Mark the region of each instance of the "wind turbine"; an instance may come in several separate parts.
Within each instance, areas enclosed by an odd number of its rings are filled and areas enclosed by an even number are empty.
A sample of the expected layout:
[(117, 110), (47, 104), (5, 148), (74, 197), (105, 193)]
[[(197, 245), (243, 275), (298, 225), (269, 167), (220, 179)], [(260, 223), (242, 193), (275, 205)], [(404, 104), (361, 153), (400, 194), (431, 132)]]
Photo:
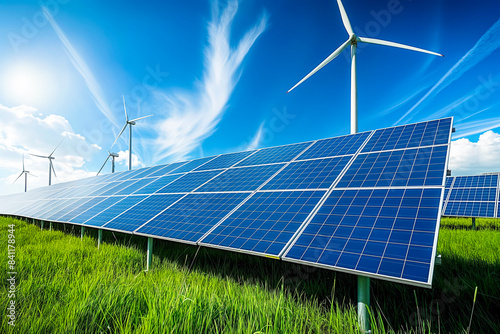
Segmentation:
[(54, 172), (54, 175), (57, 177), (53, 164), (52, 160), (56, 158), (54, 157), (53, 156), (54, 152), (55, 152), (64, 139), (65, 138), (63, 138), (52, 152), (49, 156), (44, 156), (33, 154), (30, 153), (30, 155), (42, 158), (46, 158), (49, 159), (49, 187), (51, 184), (51, 173)]
[[(23, 165), (23, 169), (19, 176), (14, 180), (13, 185), (24, 173), (25, 179), (25, 190), (23, 191), (27, 192), (27, 175), (31, 173), (25, 169), (24, 158), (24, 153), (22, 157)], [(36, 175), (32, 174), (30, 175), (32, 175), (36, 177)]]
[(125, 114), (126, 118), (126, 122), (116, 139), (111, 147), (113, 147), (127, 126), (128, 124), (129, 128), (129, 170), (133, 169), (132, 168), (132, 127), (134, 124), (135, 126), (137, 121), (148, 117), (153, 116), (153, 114), (146, 116), (141, 117), (131, 120), (128, 119), (128, 116), (126, 108), (124, 96), (123, 97), (123, 101)]
[(115, 153), (108, 151), (108, 156), (98, 172), (96, 176), (100, 173), (106, 164), (110, 157), (112, 157), (112, 173), (114, 173), (115, 167), (115, 158), (119, 157), (120, 156), (116, 153)]
[(337, 0), (338, 5), (343, 23), (344, 26), (349, 36), (347, 40), (314, 69), (287, 92), (288, 93), (306, 80), (335, 58), (346, 48), (350, 45), (351, 47), (351, 134), (357, 133), (357, 92), (356, 69), (356, 50), (358, 42), (382, 45), (406, 49), (430, 54), (439, 56), (443, 56), (441, 54), (426, 50), (406, 45), (383, 40), (358, 36), (354, 33), (341, 0)]

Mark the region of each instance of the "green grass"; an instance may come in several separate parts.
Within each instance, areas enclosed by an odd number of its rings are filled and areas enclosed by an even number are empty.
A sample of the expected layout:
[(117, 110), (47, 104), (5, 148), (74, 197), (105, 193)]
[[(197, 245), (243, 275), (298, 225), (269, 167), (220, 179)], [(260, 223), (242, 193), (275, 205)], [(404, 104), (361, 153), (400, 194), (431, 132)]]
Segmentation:
[[(472, 229), (472, 218), (460, 218), (446, 217), (441, 220), (441, 228), (462, 229)], [(500, 230), (500, 219), (490, 218), (476, 218), (476, 230)]]
[[(145, 273), (145, 239), (105, 231), (105, 243), (97, 250), (94, 229), (82, 240), (76, 235), (79, 230), (41, 231), (39, 227), (21, 221), (0, 217), (0, 239), (7, 240), (7, 224), (16, 224), (16, 263), (17, 268), (16, 327), (11, 329), (4, 316), (0, 328), (1, 333), (357, 333), (356, 294), (356, 276), (258, 257), (155, 240), (152, 272)], [(372, 333), (410, 332), (417, 333), (458, 333), (466, 330), (471, 312), (474, 290), (478, 285), (478, 296), (472, 321), (472, 332), (499, 332), (500, 287), (498, 274), (500, 270), (500, 231), (472, 231), (443, 228), (440, 233), (438, 252), (443, 255), (443, 265), (436, 267), (433, 290), (372, 280)], [(0, 273), (2, 279), (0, 304), (5, 314), (7, 305), (7, 269)], [(7, 259), (6, 245), (2, 242), (0, 258)], [(59, 229), (66, 226), (53, 224)]]

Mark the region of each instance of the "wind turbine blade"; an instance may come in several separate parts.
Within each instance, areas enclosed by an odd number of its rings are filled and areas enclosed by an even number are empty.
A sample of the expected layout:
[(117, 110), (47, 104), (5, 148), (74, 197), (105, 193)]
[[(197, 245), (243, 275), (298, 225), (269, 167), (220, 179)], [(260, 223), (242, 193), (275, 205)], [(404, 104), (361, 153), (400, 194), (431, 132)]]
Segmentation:
[(422, 49), (398, 43), (382, 40), (370, 38), (362, 37), (358, 37), (358, 40), (365, 43), (375, 44), (388, 46), (400, 48), (430, 54), (443, 57), (443, 55), (438, 53)]
[(29, 175), (37, 177), (39, 176), (36, 175), (28, 172)]
[(112, 148), (116, 143), (119, 138), (126, 128), (128, 123), (125, 123), (124, 127), (122, 129), (113, 143), (111, 147)]
[(127, 123), (128, 121), (128, 116), (127, 112), (126, 107), (124, 96), (123, 94), (122, 98), (123, 96), (123, 102), (124, 108), (126, 119)]
[(53, 164), (51, 159), (50, 161), (50, 165), (55, 177), (57, 177)]
[(351, 42), (351, 38), (350, 38), (345, 42), (329, 56), (321, 63), (307, 75), (288, 91), (287, 93), (291, 92), (294, 89), (314, 74), (331, 61), (339, 55)]
[(23, 172), (25, 171), (21, 172), (19, 176), (14, 180), (12, 184), (13, 184), (25, 173)]
[(50, 158), (48, 156), (44, 156), (33, 154), (30, 153), (30, 155), (42, 158)]
[(349, 36), (353, 35), (354, 33), (349, 20), (346, 12), (341, 0), (337, 0), (338, 5), (341, 15), (344, 26)]
[(106, 164), (109, 159), (111, 155), (109, 154), (105, 161), (97, 173), (96, 176), (99, 175), (99, 174), (102, 170)]
[(49, 156), (50, 158), (54, 152), (55, 152), (62, 142), (63, 142), (64, 138), (63, 138), (52, 152)]
[(130, 122), (134, 122), (148, 117), (154, 116), (154, 114), (152, 114), (150, 115), (138, 118), (135, 119), (130, 121)]

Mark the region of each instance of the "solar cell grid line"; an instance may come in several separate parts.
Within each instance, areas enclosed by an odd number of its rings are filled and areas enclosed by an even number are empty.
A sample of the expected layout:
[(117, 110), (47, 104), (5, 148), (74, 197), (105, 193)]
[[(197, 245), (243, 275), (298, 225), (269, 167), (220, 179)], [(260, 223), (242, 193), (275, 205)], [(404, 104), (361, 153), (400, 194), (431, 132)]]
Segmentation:
[(397, 279), (420, 282), (423, 286), (429, 284), (429, 280), (434, 246), (437, 234), (435, 220), (439, 214), (439, 208), (435, 204), (441, 196), (441, 188), (427, 188), (425, 189), (362, 189), (334, 190), (325, 203), (284, 255), (282, 259), (294, 262), (312, 264), (320, 267), (360, 274), (366, 276), (391, 280)]
[(21, 216), (25, 216), (29, 218), (34, 218), (32, 215), (43, 208), (49, 200), (43, 199), (36, 201), (31, 206), (26, 209), (21, 210), (21, 208), (10, 213), (12, 213)]
[(366, 144), (362, 152), (367, 152), (388, 150), (392, 150), (396, 149), (447, 144), (450, 136), (446, 134), (446, 129), (451, 125), (451, 118), (446, 118), (438, 120), (421, 123), (417, 123), (389, 128), (376, 130), (370, 142)]
[(302, 160), (326, 157), (329, 157), (354, 154), (365, 141), (372, 131), (365, 132), (326, 139), (318, 140), (307, 150), (299, 156), (296, 160)]
[(333, 158), (329, 158), (291, 162), (281, 171), (263, 186), (262, 190), (304, 189), (317, 189), (324, 188), (328, 189), (351, 159), (353, 155)]
[(77, 215), (71, 218), (69, 222), (73, 224), (82, 225), (89, 219), (93, 217), (117, 202), (123, 199), (125, 197), (118, 197), (100, 197), (104, 199), (92, 206), (87, 208), (86, 210), (81, 212)]
[(181, 166), (189, 162), (190, 161), (181, 161), (183, 162), (178, 162), (169, 164), (167, 165), (163, 168), (149, 175), (149, 177), (162, 176), (169, 174), (176, 169)]
[(106, 187), (107, 189), (100, 193), (100, 196), (110, 196), (114, 195), (118, 192), (134, 183), (136, 181), (134, 180), (123, 180), (121, 181), (115, 181), (118, 183), (113, 186), (109, 187), (110, 186)]
[(128, 170), (124, 172), (118, 177), (114, 178), (113, 181), (120, 181), (129, 180), (134, 176), (140, 173), (144, 172), (145, 168), (140, 168), (138, 169)]
[(261, 149), (247, 158), (235, 165), (236, 166), (245, 166), (258, 165), (291, 161), (302, 153), (306, 149), (312, 145), (315, 142), (313, 141), (281, 146), (266, 148)]
[(448, 146), (436, 146), (430, 147), (407, 149), (369, 153), (360, 153), (356, 158), (352, 166), (347, 172), (338, 185), (340, 187), (405, 186), (423, 186), (436, 185), (438, 186), (443, 184), (443, 167), (447, 162), (447, 158)]
[(116, 195), (129, 195), (137, 191), (158, 179), (158, 177), (153, 177), (151, 178), (133, 179), (134, 182), (119, 191), (114, 194)]
[(132, 176), (131, 179), (139, 179), (148, 177), (149, 175), (154, 173), (164, 168), (165, 168), (166, 165), (156, 165), (158, 166), (154, 166), (147, 168), (143, 171), (142, 172)]
[(252, 154), (258, 151), (253, 149), (252, 151), (248, 151), (240, 152), (225, 154), (220, 155), (214, 159), (194, 169), (196, 171), (227, 168), (231, 167), (246, 158)]
[(48, 199), (45, 206), (41, 207), (40, 209), (35, 212), (32, 213), (32, 217), (30, 218), (42, 219), (40, 220), (45, 220), (48, 215), (55, 210), (57, 210), (58, 206), (63, 204), (64, 200), (62, 201), (58, 199)]
[(186, 192), (190, 192), (197, 188), (211, 179), (222, 172), (221, 170), (210, 171), (194, 172), (188, 173), (177, 179), (166, 186), (157, 191), (157, 193), (167, 193)]
[(156, 216), (161, 212), (186, 195), (178, 194), (161, 194), (159, 195), (152, 195), (148, 197), (141, 202), (130, 208), (103, 225), (102, 228), (118, 231), (130, 232), (131, 233), (142, 225)]
[(118, 181), (112, 181), (112, 182), (104, 184), (103, 185), (103, 186), (98, 188), (94, 191), (87, 195), (88, 196), (93, 197), (98, 196), (102, 196), (103, 193), (116, 186), (120, 184), (120, 182)]
[(50, 214), (46, 217), (46, 220), (51, 221), (57, 221), (57, 219), (73, 209), (74, 209), (74, 205), (79, 201), (79, 199), (73, 198), (65, 201)]
[(164, 211), (133, 232), (135, 234), (149, 236), (191, 244), (195, 244), (205, 233), (208, 230), (225, 216), (237, 205), (249, 195), (248, 193), (190, 193), (181, 199)]
[(201, 158), (189, 161), (189, 162), (177, 168), (170, 173), (182, 173), (189, 172), (195, 169), (200, 166), (201, 166), (210, 161), (216, 158), (216, 156), (211, 156), (209, 157)]
[(145, 195), (139, 195), (137, 196), (127, 196), (125, 197), (113, 196), (113, 198), (119, 198), (119, 200), (109, 206), (83, 223), (84, 226), (102, 227), (102, 226), (121, 214), (126, 210), (134, 206), (149, 196)]
[(157, 192), (157, 191), (183, 176), (183, 174), (176, 174), (172, 175), (168, 175), (159, 177), (154, 181), (140, 189), (136, 190), (133, 194), (153, 194)]
[(199, 241), (200, 245), (217, 248), (229, 249), (234, 251), (266, 256), (277, 257), (302, 223), (306, 220), (326, 191), (307, 190), (303, 191), (275, 191), (257, 192), (232, 213)]
[(455, 181), (455, 178), (453, 177), (447, 177), (446, 180), (445, 185), (445, 189), (443, 203), (443, 210), (442, 208), (443, 216), (447, 206), (448, 205), (449, 199), (451, 192), (451, 190)]
[(94, 197), (90, 198), (83, 198), (79, 199), (81, 200), (80, 205), (75, 205), (74, 209), (63, 216), (59, 217), (59, 221), (62, 222), (73, 223), (73, 219), (84, 212), (98, 204), (102, 202), (107, 198), (105, 197)]
[(279, 164), (263, 165), (247, 167), (230, 168), (224, 171), (219, 175), (203, 185), (195, 189), (194, 192), (237, 191), (254, 191), (273, 175), (285, 166), (285, 164), (281, 163)]
[(496, 198), (495, 211), (496, 215), (495, 218), (500, 218), (500, 174), (497, 174), (497, 191)]

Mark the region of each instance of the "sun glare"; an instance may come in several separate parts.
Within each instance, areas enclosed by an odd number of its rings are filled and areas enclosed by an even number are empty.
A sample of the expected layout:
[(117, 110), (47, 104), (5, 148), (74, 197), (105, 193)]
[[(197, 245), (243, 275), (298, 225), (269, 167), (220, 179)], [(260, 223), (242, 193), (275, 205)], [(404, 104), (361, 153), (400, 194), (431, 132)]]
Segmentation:
[(50, 87), (51, 86), (50, 79), (43, 71), (30, 64), (16, 64), (8, 69), (3, 78), (5, 90), (9, 93), (10, 97), (16, 102), (22, 104), (35, 104), (43, 102), (46, 98)]

